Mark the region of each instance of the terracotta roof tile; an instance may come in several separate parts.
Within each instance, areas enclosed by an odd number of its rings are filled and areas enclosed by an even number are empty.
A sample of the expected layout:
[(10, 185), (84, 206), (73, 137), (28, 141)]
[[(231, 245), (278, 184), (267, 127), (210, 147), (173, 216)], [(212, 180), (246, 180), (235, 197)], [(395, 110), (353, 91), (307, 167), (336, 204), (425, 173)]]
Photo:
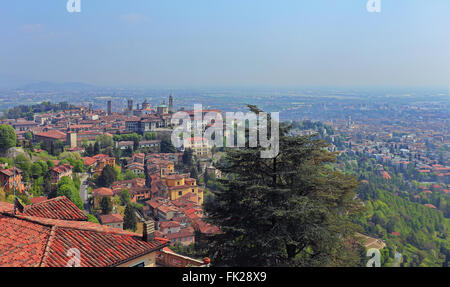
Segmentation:
[(104, 187), (93, 190), (92, 192), (94, 195), (95, 196), (114, 196), (113, 190), (109, 188), (105, 188)]
[(45, 218), (66, 220), (83, 221), (87, 221), (87, 217), (75, 204), (70, 201), (67, 197), (63, 196), (33, 204), (25, 207), (23, 214), (28, 216), (32, 216)]
[(0, 213), (0, 261), (0, 266), (16, 266), (29, 267), (33, 266), (52, 267), (65, 267), (71, 258), (66, 253), (72, 248), (76, 248), (80, 251), (81, 259), (80, 263), (82, 267), (97, 267), (116, 266), (148, 253), (161, 249), (167, 245), (167, 240), (156, 238), (149, 242), (143, 241), (139, 235), (89, 222), (68, 221), (24, 216), (14, 216)]
[(44, 137), (48, 138), (57, 139), (65, 140), (66, 136), (66, 134), (57, 130), (50, 130), (48, 131), (39, 133), (34, 136), (37, 136)]
[(109, 214), (105, 215), (100, 215), (100, 222), (103, 224), (118, 223), (123, 222), (123, 217), (119, 214)]

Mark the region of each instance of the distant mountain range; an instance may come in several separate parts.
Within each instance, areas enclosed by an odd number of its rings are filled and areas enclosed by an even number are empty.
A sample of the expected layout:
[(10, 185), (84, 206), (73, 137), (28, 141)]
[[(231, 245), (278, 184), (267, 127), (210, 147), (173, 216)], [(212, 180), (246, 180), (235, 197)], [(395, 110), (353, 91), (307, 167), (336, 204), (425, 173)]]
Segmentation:
[(36, 82), (38, 83), (33, 83), (24, 85), (18, 88), (19, 89), (27, 90), (42, 91), (47, 91), (68, 90), (84, 90), (93, 89), (97, 87), (95, 86), (90, 84), (78, 82), (54, 83), (56, 82)]

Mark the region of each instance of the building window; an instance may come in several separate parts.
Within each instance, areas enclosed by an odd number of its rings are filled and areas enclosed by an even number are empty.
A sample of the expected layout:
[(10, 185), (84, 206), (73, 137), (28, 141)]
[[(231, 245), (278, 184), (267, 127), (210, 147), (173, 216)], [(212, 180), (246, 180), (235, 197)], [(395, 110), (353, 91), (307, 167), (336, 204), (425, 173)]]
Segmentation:
[(182, 191), (179, 191), (178, 194), (180, 197), (182, 195)]
[(131, 267), (145, 267), (145, 261), (141, 261), (143, 262), (140, 262), (134, 265), (130, 266)]

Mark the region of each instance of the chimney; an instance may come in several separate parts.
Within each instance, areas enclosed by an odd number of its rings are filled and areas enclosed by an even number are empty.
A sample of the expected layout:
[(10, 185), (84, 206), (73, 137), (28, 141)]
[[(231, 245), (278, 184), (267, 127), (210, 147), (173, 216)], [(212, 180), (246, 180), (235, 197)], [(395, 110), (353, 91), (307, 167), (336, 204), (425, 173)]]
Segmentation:
[(148, 220), (144, 222), (143, 231), (143, 240), (147, 242), (148, 242), (154, 239), (155, 237), (155, 222), (152, 220)]

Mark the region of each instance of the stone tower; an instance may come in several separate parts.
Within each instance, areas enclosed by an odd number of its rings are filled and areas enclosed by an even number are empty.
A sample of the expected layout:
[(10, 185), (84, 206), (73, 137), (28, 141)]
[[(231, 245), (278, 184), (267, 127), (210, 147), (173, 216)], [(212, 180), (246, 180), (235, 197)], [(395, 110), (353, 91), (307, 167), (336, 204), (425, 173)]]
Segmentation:
[(173, 98), (172, 93), (169, 97), (169, 113), (173, 113), (174, 112), (173, 107)]
[(107, 103), (107, 114), (110, 115), (112, 114), (112, 102), (110, 99)]
[(129, 99), (131, 100), (128, 100), (128, 107), (127, 112), (128, 116), (133, 116), (133, 100)]

